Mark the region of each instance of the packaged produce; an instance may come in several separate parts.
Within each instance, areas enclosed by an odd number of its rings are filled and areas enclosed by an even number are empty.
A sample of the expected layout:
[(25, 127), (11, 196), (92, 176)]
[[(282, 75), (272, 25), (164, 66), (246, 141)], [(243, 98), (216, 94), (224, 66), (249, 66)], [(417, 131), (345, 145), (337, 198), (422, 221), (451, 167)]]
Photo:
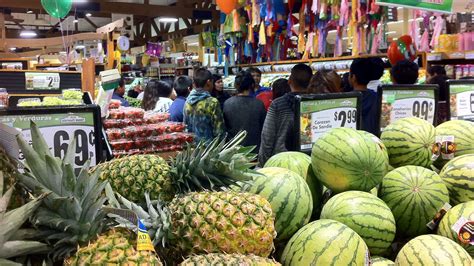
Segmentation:
[(122, 103), (118, 100), (111, 100), (109, 104), (109, 109), (116, 109), (120, 108), (121, 104)]
[(144, 115), (144, 120), (145, 118), (146, 123), (151, 124), (155, 124), (169, 120), (170, 115), (167, 113), (163, 113), (149, 112)]
[(9, 96), (7, 90), (4, 88), (0, 88), (0, 108), (7, 108), (8, 106), (8, 102)]

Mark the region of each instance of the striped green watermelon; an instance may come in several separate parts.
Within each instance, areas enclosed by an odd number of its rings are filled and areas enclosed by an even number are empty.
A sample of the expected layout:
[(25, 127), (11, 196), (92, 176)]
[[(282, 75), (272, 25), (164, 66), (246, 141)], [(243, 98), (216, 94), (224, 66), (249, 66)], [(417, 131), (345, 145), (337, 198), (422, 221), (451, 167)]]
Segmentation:
[(396, 221), (397, 227), (397, 232), (403, 235), (410, 236), (415, 236), (427, 233), (428, 229), (427, 224), (434, 218), (436, 214), (445, 204), (449, 202), (449, 194), (446, 186), (441, 179), (438, 174), (425, 168), (417, 166), (403, 166), (392, 171), (385, 176), (379, 193), (379, 197), (386, 202), (392, 211)]
[(348, 226), (356, 232), (366, 243), (372, 255), (382, 255), (389, 249), (395, 237), (396, 229), (395, 219), (390, 209), (385, 202), (370, 193), (358, 191), (348, 191), (336, 195), (329, 200), (324, 206), (321, 215), (321, 219), (329, 219), (338, 221)]
[(309, 155), (299, 152), (282, 152), (271, 157), (266, 163), (264, 167), (266, 168), (271, 167), (279, 167), (287, 169), (292, 171), (303, 177), (306, 181), (311, 191), (313, 202), (313, 217), (315, 218), (319, 217), (320, 209), (321, 211), (322, 189), (323, 189), (322, 185), (319, 181), (315, 176), (312, 169), (311, 164), (311, 158)]
[(388, 259), (382, 257), (374, 256), (372, 258), (371, 256), (371, 261), (370, 265), (373, 266), (394, 266), (395, 264), (394, 262)]
[(356, 130), (347, 128), (335, 128), (323, 135), (314, 143), (312, 151), (312, 166), (316, 176), (326, 187), (337, 193), (350, 190), (354, 190), (369, 191), (380, 183), (387, 170), (387, 162), (384, 153), (378, 144), (373, 140), (367, 137), (367, 135)]
[(474, 200), (474, 154), (469, 154), (454, 158), (445, 165), (440, 173), (440, 175), (449, 190), (451, 203), (454, 205), (464, 202)]
[(457, 266), (472, 266), (472, 260), (470, 256), (463, 248), (453, 241), (445, 237), (436, 235), (423, 235), (415, 238), (410, 241), (401, 249), (396, 258), (395, 264), (403, 266), (407, 265), (434, 266), (444, 266), (448, 265)]
[(281, 259), (281, 263), (286, 266), (319, 265), (329, 266), (348, 265), (368, 265), (369, 261), (369, 252), (367, 246), (359, 235), (347, 226), (339, 222), (332, 220), (322, 219), (311, 223), (300, 229), (290, 240), (285, 248)]
[(432, 147), (435, 142), (435, 129), (433, 125), (426, 121), (415, 117), (411, 117), (398, 120), (386, 127), (381, 136), (381, 139), (388, 151), (390, 166), (399, 167), (409, 165), (428, 167), (432, 164)]
[[(456, 146), (454, 154), (455, 157), (461, 156), (467, 154), (474, 154), (474, 123), (472, 122), (460, 120), (453, 120), (444, 123), (436, 127), (436, 137), (447, 136), (454, 136), (454, 142)], [(440, 170), (450, 159), (443, 159), (441, 155), (436, 161), (435, 164)]]
[(468, 221), (474, 221), (474, 201), (469, 201), (464, 203), (457, 205), (448, 211), (442, 219), (439, 225), (437, 233), (439, 235), (447, 237), (461, 245), (473, 258), (474, 256), (474, 245), (465, 244), (460, 241), (457, 234), (452, 227), (454, 224), (462, 218)]
[(249, 187), (243, 186), (247, 192), (258, 194), (266, 198), (270, 203), (275, 214), (275, 225), (277, 233), (277, 241), (282, 241), (288, 239), (299, 229), (308, 223), (312, 214), (313, 204), (310, 190), (303, 178), (294, 172), (287, 169), (275, 167), (263, 168), (257, 171), (263, 175), (255, 176)]
[(386, 147), (380, 138), (379, 138), (371, 133), (361, 130), (357, 131), (369, 139), (372, 140), (377, 143), (379, 147), (382, 151), (386, 159), (387, 163), (389, 162), (389, 158), (388, 151)]

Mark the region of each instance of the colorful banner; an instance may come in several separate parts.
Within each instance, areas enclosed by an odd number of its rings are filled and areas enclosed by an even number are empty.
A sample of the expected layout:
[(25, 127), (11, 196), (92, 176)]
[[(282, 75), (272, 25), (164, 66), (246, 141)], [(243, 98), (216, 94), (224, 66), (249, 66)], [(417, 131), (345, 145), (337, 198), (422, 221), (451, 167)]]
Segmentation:
[(393, 6), (400, 6), (408, 8), (417, 9), (421, 9), (438, 12), (448, 13), (452, 13), (452, 8), (454, 0), (376, 0), (376, 4), (380, 5)]

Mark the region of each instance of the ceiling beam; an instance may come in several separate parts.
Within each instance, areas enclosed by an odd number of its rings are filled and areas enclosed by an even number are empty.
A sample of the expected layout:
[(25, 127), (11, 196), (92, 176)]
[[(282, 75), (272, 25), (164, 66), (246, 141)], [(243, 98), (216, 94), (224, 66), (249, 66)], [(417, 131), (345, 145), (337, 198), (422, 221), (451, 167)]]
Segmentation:
[(93, 29), (97, 29), (98, 27), (96, 24), (87, 17), (84, 17), (85, 21), (86, 21), (91, 25), (95, 28)]
[[(204, 19), (211, 19), (218, 14), (218, 10), (211, 8), (198, 8), (178, 6), (171, 6), (149, 5), (133, 3), (113, 2), (107, 2), (103, 0), (90, 0), (83, 9), (86, 9), (88, 4), (93, 4), (93, 10), (89, 11), (104, 13), (116, 13), (136, 15), (151, 17), (168, 16), (173, 16), (187, 18), (191, 18), (196, 17)], [(3, 8), (20, 8), (27, 9), (42, 10), (41, 2), (37, 0), (2, 0), (1, 4)], [(82, 5), (76, 5), (79, 7)]]

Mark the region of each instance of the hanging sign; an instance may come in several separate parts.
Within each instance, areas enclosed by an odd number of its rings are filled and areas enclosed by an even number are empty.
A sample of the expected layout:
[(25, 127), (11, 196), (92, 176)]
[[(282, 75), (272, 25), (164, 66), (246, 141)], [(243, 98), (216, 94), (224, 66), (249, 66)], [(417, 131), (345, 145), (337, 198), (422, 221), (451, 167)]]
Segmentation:
[(59, 73), (47, 73), (31, 72), (27, 72), (25, 73), (26, 85), (26, 89), (29, 90), (59, 90), (60, 88), (60, 77)]
[(297, 127), (298, 131), (298, 150), (306, 152), (310, 152), (314, 143), (326, 132), (334, 128), (339, 128), (343, 127), (348, 128), (358, 129), (360, 124), (360, 116), (361, 94), (357, 92), (349, 93), (319, 94), (298, 96), (298, 100), (297, 117), (295, 121), (299, 122)]
[[(0, 123), (10, 127), (19, 129), (26, 141), (31, 141), (30, 120), (36, 123), (55, 157), (63, 158), (68, 148), (71, 141), (76, 138), (76, 145), (75, 168), (81, 168), (90, 159), (92, 167), (100, 162), (102, 158), (101, 153), (101, 131), (100, 110), (98, 106), (92, 105), (84, 107), (56, 107), (34, 108), (8, 109), (4, 111), (0, 111)], [(24, 160), (22, 152), (18, 155), (20, 161)]]
[(450, 117), (451, 120), (463, 120), (474, 121), (474, 80), (448, 80), (449, 88), (449, 101), (450, 109), (449, 107)]
[(408, 8), (417, 9), (421, 9), (438, 12), (448, 13), (452, 13), (452, 9), (454, 0), (376, 0), (376, 5), (395, 6), (400, 6)]
[(410, 117), (416, 117), (428, 121), (435, 126), (436, 120), (438, 93), (438, 85), (384, 85), (379, 88), (379, 101), (381, 102), (380, 119), (380, 130), (382, 131), (390, 124), (400, 119)]

